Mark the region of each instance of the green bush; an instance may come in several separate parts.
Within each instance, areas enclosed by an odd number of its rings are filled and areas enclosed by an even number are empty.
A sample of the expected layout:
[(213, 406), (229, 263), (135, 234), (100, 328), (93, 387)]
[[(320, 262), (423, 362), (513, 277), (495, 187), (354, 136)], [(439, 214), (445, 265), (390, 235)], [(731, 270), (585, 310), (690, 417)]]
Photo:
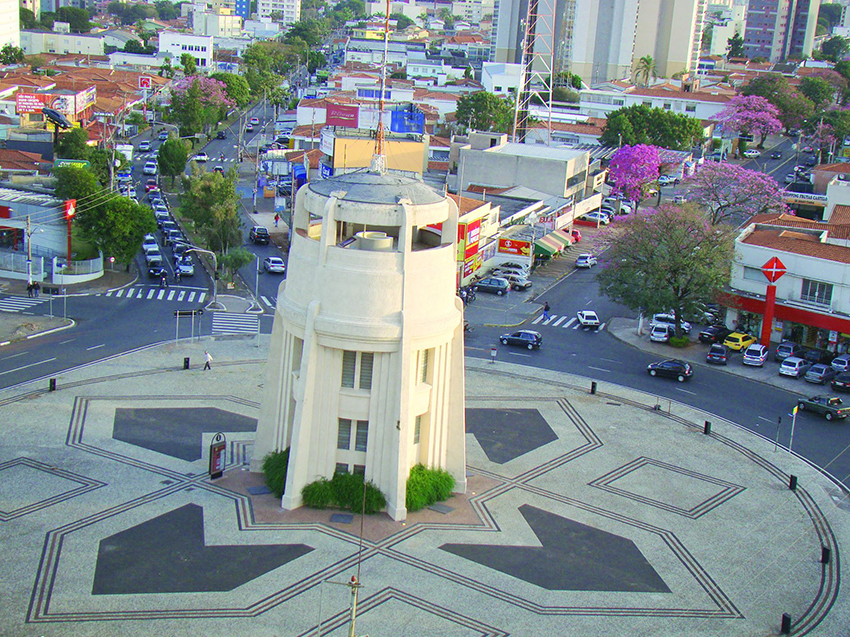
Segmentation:
[(332, 505), (333, 501), (333, 489), (330, 481), (323, 478), (315, 481), (304, 486), (301, 492), (304, 504), (310, 508), (323, 509)]
[(265, 476), (266, 485), (275, 496), (279, 498), (283, 495), (285, 489), (289, 455), (289, 448), (281, 451), (271, 452), (264, 457), (262, 466), (262, 470)]
[(455, 483), (454, 477), (443, 469), (430, 469), (422, 465), (416, 465), (411, 469), (406, 488), (406, 506), (409, 511), (418, 511), (436, 502), (446, 500), (451, 496)]
[(688, 336), (684, 336), (678, 337), (674, 336), (669, 338), (669, 344), (673, 347), (679, 348), (683, 348), (687, 346), (690, 342)]
[(364, 476), (338, 472), (329, 480), (323, 478), (306, 485), (302, 490), (302, 497), (305, 505), (311, 508), (323, 509), (332, 506), (350, 510), (356, 513), (374, 514), (382, 510), (386, 505), (386, 499), (380, 490), (371, 482), (364, 482)]

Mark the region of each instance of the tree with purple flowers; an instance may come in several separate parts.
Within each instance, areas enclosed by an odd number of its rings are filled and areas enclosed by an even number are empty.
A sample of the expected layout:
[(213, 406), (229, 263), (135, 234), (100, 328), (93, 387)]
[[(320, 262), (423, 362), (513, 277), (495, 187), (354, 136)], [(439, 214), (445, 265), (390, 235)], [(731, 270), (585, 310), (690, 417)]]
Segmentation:
[(177, 82), (172, 90), (171, 120), (179, 125), (181, 136), (188, 136), (201, 132), (207, 127), (220, 120), (225, 111), (236, 104), (227, 96), (225, 83), (210, 77), (197, 75), (187, 77)]
[(610, 180), (614, 184), (613, 193), (633, 200), (637, 203), (644, 197), (651, 184), (657, 181), (660, 175), (661, 160), (658, 147), (645, 144), (639, 144), (634, 146), (624, 146), (616, 151), (610, 160), (609, 169)]
[(788, 209), (783, 200), (782, 191), (775, 180), (762, 172), (746, 169), (735, 164), (707, 162), (684, 182), (689, 186), (689, 199), (702, 207), (709, 223), (713, 226), (726, 222), (731, 222), (738, 225), (755, 215), (771, 212), (788, 213)]
[(712, 119), (721, 123), (726, 127), (740, 134), (746, 134), (760, 137), (759, 147), (762, 148), (767, 135), (781, 132), (783, 125), (779, 118), (779, 110), (765, 98), (757, 95), (744, 96), (740, 95), (733, 98), (727, 103), (726, 107)]

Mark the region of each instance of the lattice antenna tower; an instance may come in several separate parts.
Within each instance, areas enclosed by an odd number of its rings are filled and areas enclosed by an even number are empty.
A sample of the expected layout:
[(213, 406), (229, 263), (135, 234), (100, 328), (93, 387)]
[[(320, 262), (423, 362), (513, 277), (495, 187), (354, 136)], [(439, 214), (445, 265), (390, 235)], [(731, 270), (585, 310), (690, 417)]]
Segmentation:
[(528, 0), (527, 16), (523, 22), (524, 30), (522, 45), (521, 76), (516, 98), (512, 138), (514, 142), (523, 143), (528, 132), (531, 106), (538, 105), (545, 110), (545, 120), (547, 124), (547, 143), (551, 143), (552, 97), (552, 90), (555, 85), (554, 77), (555, 67), (555, 8), (556, 0)]
[(390, 28), (390, 0), (386, 0), (384, 32), (384, 46), (381, 67), (381, 74), (379, 104), (379, 113), (376, 137), (375, 152), (373, 156), (371, 169), (376, 172), (385, 173), (387, 168), (384, 121), (386, 80), (386, 69), (388, 54), (388, 48)]

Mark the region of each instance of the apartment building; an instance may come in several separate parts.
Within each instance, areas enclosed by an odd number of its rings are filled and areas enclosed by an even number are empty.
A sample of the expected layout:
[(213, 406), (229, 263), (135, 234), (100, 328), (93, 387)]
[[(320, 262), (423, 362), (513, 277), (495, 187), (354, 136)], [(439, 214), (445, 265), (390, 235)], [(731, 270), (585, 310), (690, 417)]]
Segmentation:
[(164, 31), (159, 34), (159, 54), (169, 54), (174, 61), (179, 61), (182, 54), (188, 53), (193, 56), (199, 69), (213, 68), (213, 40), (212, 36), (191, 35), (169, 31)]
[(14, 0), (0, 0), (0, 47), (10, 44), (13, 46), (20, 46), (20, 30), (19, 11), (20, 3)]
[(259, 17), (280, 16), (278, 21), (285, 25), (289, 25), (300, 20), (301, 0), (258, 0), (257, 11)]
[(744, 36), (745, 55), (750, 58), (763, 57), (773, 63), (790, 58), (801, 58), (811, 56), (815, 37), (820, 0), (749, 0), (746, 29)]

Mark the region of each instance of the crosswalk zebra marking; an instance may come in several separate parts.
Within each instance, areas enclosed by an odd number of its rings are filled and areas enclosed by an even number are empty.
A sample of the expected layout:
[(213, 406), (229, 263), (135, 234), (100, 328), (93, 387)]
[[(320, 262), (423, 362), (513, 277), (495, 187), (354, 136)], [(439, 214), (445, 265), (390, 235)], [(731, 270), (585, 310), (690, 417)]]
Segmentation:
[(119, 289), (116, 294), (116, 297), (121, 297), (123, 294), (125, 290), (123, 289)]
[(166, 299), (167, 301), (171, 301), (175, 295), (176, 293), (176, 291), (175, 290), (170, 290)]
[(563, 329), (567, 329), (568, 328), (574, 323), (578, 320), (577, 319), (576, 317), (572, 317), (563, 327)]
[(184, 298), (186, 293), (185, 291), (180, 291), (177, 299), (178, 302), (183, 301)]
[(537, 317), (532, 323), (534, 325), (538, 324), (543, 318), (543, 316), (541, 315)]
[(0, 298), (0, 311), (7, 312), (20, 312), (40, 304), (47, 299), (18, 296), (14, 295)]
[[(146, 299), (149, 300), (154, 296), (156, 290), (152, 289), (148, 292)], [(164, 292), (164, 290), (160, 290), (160, 297), (158, 298), (161, 298), (161, 296)]]
[(558, 327), (562, 321), (563, 322), (566, 318), (566, 316), (561, 316), (561, 317), (557, 319), (557, 320), (553, 325), (553, 327)]
[(191, 291), (187, 300), (189, 302), (193, 302), (196, 292), (192, 291), (192, 293)]

